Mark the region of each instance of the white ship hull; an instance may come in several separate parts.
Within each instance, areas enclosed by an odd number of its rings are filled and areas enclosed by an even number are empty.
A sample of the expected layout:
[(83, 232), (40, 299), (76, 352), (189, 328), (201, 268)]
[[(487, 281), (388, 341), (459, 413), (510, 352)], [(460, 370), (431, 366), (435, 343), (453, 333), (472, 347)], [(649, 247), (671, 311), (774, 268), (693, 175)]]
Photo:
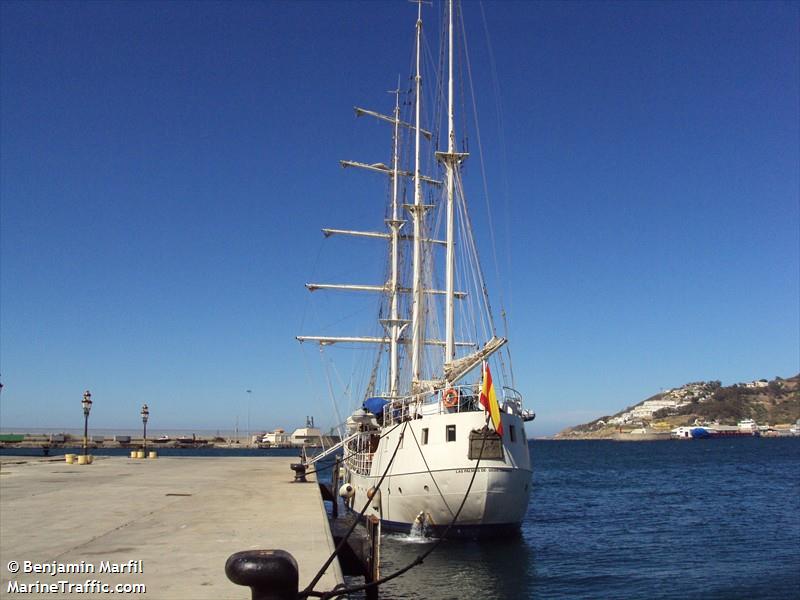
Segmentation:
[[(385, 529), (409, 532), (416, 523), (423, 522), (426, 534), (440, 535), (451, 522), (468, 491), (467, 499), (457, 521), (447, 536), (471, 536), (496, 535), (518, 528), (526, 513), (531, 483), (530, 457), (522, 419), (518, 415), (503, 414), (503, 459), (469, 459), (469, 431), (482, 429), (486, 421), (484, 412), (476, 411), (425, 416), (378, 430), (382, 436), (372, 456), (371, 464), (367, 464), (362, 453), (350, 455), (352, 460), (345, 460), (345, 481), (353, 486), (355, 494), (346, 504), (358, 513), (369, 500), (369, 506), (365, 514), (379, 516)], [(380, 494), (370, 501), (366, 493), (377, 485), (384, 471), (388, 473), (380, 487)], [(455, 426), (455, 441), (447, 441), (447, 425)], [(402, 434), (403, 440), (390, 467), (389, 463)], [(470, 489), (470, 483), (477, 463), (478, 469)], [(423, 443), (427, 428), (427, 445)]]

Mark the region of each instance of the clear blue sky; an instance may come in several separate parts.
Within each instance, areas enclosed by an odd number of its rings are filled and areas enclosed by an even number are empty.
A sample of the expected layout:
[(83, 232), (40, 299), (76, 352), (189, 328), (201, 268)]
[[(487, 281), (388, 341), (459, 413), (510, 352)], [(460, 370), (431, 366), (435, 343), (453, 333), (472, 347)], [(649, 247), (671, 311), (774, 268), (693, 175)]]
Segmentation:
[[(334, 421), (322, 380), (315, 349), (301, 350), (293, 336), (310, 332), (306, 283), (318, 272), (320, 255), (329, 255), (318, 228), (382, 220), (383, 188), (339, 169), (338, 158), (388, 162), (386, 129), (354, 121), (353, 104), (390, 111), (389, 90), (409, 67), (415, 5), (398, 2), (183, 3), (179, 2), (2, 2), (0, 94), (2, 235), (0, 319), (1, 426), (26, 428), (81, 427), (80, 395), (88, 387), (96, 399), (91, 422), (96, 427), (138, 428), (141, 402), (150, 403), (152, 428), (232, 428), (237, 413), (243, 426), (249, 389), (252, 428), (295, 427), (310, 413), (326, 426)], [(793, 375), (800, 370), (800, 167), (798, 3), (747, 2), (503, 2), (483, 4), (499, 78), (503, 136), (491, 123), (483, 133), (497, 232), (505, 281), (517, 384), (539, 415), (529, 432), (541, 435), (623, 408), (665, 388), (700, 379), (728, 382)], [(480, 4), (465, 4), (476, 80), (489, 81)], [(497, 123), (493, 98), (480, 114)]]

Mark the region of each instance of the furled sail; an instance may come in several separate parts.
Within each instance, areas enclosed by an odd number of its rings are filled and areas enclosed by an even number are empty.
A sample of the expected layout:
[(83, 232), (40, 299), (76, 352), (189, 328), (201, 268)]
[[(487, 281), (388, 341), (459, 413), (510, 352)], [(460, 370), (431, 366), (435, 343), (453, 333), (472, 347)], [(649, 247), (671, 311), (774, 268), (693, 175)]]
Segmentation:
[(442, 389), (446, 385), (446, 381), (442, 379), (438, 379), (434, 380), (415, 380), (412, 382), (411, 391), (412, 395), (426, 394), (432, 393), (438, 389)]
[(482, 348), (471, 354), (445, 363), (444, 368), (444, 376), (447, 382), (452, 385), (489, 357), (492, 354), (498, 350), (507, 342), (507, 338), (493, 336)]

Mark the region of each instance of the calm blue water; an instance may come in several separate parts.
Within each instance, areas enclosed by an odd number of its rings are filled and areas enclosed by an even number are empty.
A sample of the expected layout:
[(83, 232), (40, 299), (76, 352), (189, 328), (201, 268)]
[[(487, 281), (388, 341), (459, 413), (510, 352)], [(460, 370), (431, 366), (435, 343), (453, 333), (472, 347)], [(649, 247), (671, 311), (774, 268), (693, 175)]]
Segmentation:
[[(534, 482), (529, 508), (518, 538), (480, 542), (446, 541), (422, 565), (382, 587), (381, 597), (390, 599), (521, 598), (753, 598), (800, 599), (800, 439), (736, 439), (625, 443), (597, 441), (554, 442), (536, 441), (530, 444), (534, 467)], [(386, 575), (411, 562), (430, 543), (387, 534), (382, 545), (382, 573)], [(297, 455), (295, 450), (160, 449), (161, 455), (210, 456)], [(127, 451), (103, 449), (94, 454), (127, 455)], [(21, 450), (2, 450), (0, 454), (21, 454)]]
[[(460, 598), (786, 598), (800, 599), (800, 439), (740, 439), (636, 443), (620, 443), (600, 441), (531, 442), (535, 484), (519, 538), (488, 542), (446, 541), (420, 566), (386, 585), (381, 597), (441, 599)], [(387, 536), (382, 548), (383, 576), (410, 562), (427, 546), (400, 536)]]

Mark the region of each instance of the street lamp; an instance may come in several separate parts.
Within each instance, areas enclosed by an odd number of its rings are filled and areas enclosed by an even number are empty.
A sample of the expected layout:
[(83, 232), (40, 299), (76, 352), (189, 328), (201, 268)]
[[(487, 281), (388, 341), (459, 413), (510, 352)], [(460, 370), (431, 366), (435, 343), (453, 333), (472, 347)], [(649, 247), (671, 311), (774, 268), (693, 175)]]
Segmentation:
[(147, 449), (146, 446), (146, 431), (147, 423), (149, 416), (149, 410), (147, 404), (143, 404), (141, 411), (141, 415), (143, 424), (143, 450), (146, 454)]
[(85, 418), (85, 422), (83, 442), (83, 453), (85, 457), (88, 452), (88, 419), (92, 404), (91, 395), (90, 391), (86, 390), (83, 395), (82, 405)]

